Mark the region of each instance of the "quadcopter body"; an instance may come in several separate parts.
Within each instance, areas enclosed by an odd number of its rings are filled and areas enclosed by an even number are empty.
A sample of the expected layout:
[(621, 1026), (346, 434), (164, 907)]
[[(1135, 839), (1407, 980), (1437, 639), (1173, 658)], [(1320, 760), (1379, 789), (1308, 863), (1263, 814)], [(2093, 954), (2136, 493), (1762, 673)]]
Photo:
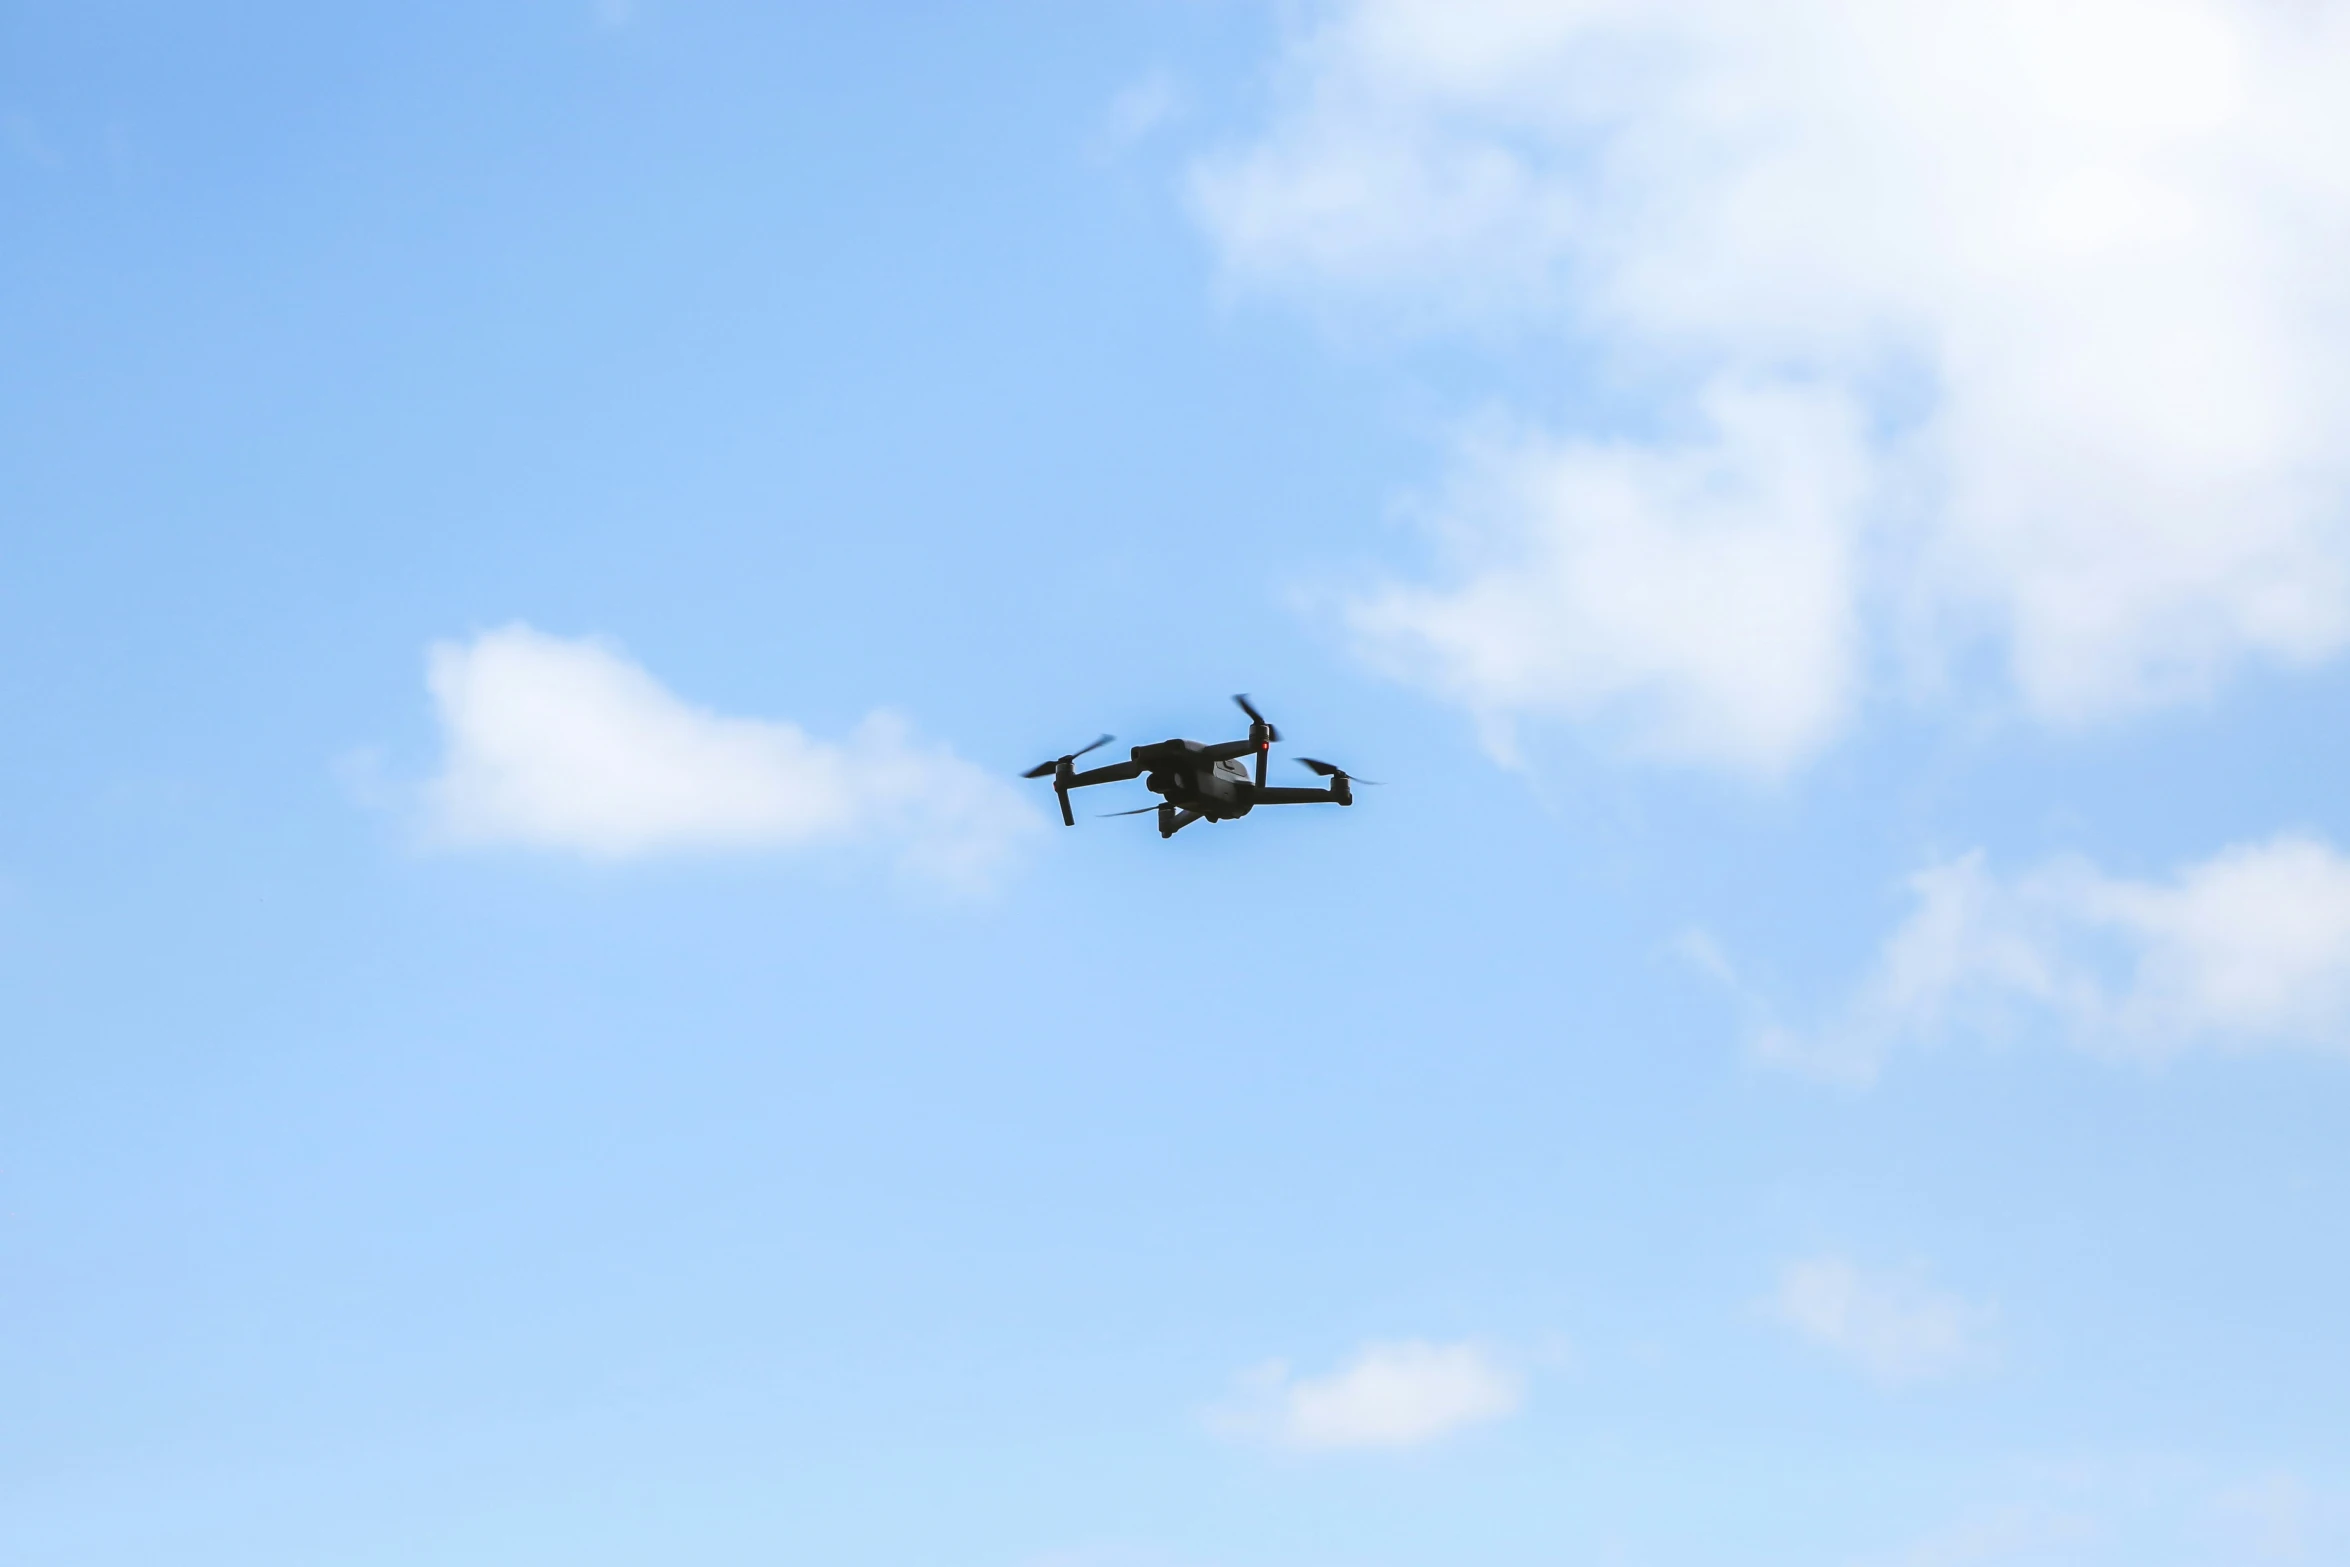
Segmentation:
[[(1197, 820), (1219, 821), (1241, 818), (1260, 805), (1305, 804), (1352, 805), (1354, 780), (1342, 768), (1310, 758), (1299, 758), (1301, 764), (1329, 780), (1327, 788), (1270, 786), (1266, 778), (1270, 747), (1280, 736), (1244, 695), (1234, 699), (1251, 720), (1248, 739), (1215, 744), (1177, 738), (1130, 748), (1129, 760), (1080, 771), (1075, 759), (1111, 741), (1105, 734), (1090, 745), (1031, 769), (1023, 777), (1051, 777), (1066, 826), (1076, 823), (1069, 796), (1072, 789), (1138, 778), (1161, 799), (1157, 805), (1111, 815), (1138, 815), (1156, 810), (1162, 839)], [(1242, 759), (1254, 755), (1254, 773)]]

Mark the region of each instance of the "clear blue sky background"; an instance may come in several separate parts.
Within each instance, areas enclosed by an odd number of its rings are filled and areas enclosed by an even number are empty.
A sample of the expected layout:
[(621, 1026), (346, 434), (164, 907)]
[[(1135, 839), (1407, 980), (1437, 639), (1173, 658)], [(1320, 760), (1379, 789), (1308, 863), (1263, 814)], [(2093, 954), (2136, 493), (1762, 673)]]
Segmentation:
[[(1422, 554), (1394, 506), (1441, 471), (1449, 422), (1496, 395), (1577, 407), (1573, 359), (1506, 340), (1351, 332), (1228, 284), (1182, 195), (1186, 163), (1257, 120), (1281, 18), (1243, 4), (792, 7), (644, 0), (624, 19), (569, 0), (495, 7), (0, 5), (0, 1558), (32, 1567), (847, 1563), (1094, 1567), (1879, 1561), (1974, 1528), (1985, 1560), (2245, 1561), (2227, 1497), (2283, 1486), (2320, 1561), (2350, 1489), (2348, 1068), (2316, 1054), (2195, 1052), (2158, 1067), (2097, 1060), (2039, 1026), (1908, 1055), (1865, 1089), (1768, 1070), (1745, 1049), (1739, 1003), (1675, 951), (1700, 926), (1794, 1019), (1828, 1014), (1906, 910), (1905, 875), (1973, 846), (2010, 868), (2070, 850), (2141, 879), (2287, 828), (2345, 840), (2344, 668), (2240, 674), (2215, 698), (2080, 732), (1873, 699), (1852, 733), (1794, 776), (1761, 781), (1627, 761), (1569, 726), (1536, 727), (1520, 771), (1495, 765), (1461, 712), (1353, 658), (1329, 597)], [(398, 796), (437, 764), (424, 649), (513, 622), (611, 639), (687, 701), (838, 735), (884, 704), (1000, 775), (1092, 736), (1237, 735), (1228, 692), (1252, 690), (1296, 746), (1387, 781), (1352, 810), (1272, 813), (1159, 842), (1142, 819), (1051, 829), (988, 897), (941, 901), (848, 854), (693, 855), (628, 864), (421, 848)], [(1325, 1373), (1370, 1342), (1497, 1344), (1528, 1368), (1518, 1414), (1412, 1451), (1307, 1453), (1224, 1439), (1202, 1415), (1268, 1358)], [(1768, 1309), (1784, 1264), (1821, 1253), (1909, 1271), (1996, 1313), (1980, 1365), (1928, 1384), (1880, 1387)], [(1175, 82), (1183, 112), (1127, 140), (1106, 130), (1121, 91)]]

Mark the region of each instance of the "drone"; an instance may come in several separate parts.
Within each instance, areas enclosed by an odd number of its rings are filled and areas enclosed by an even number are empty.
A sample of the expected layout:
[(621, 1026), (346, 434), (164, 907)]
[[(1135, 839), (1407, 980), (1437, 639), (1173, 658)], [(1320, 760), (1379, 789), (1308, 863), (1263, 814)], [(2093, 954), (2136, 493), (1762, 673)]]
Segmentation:
[[(1034, 767), (1021, 776), (1030, 779), (1051, 776), (1065, 826), (1076, 825), (1068, 793), (1073, 789), (1142, 777), (1148, 789), (1163, 797), (1159, 804), (1105, 815), (1132, 816), (1157, 811), (1159, 835), (1165, 840), (1195, 820), (1219, 821), (1243, 817), (1258, 805), (1315, 804), (1353, 805), (1352, 783), (1377, 781), (1352, 778), (1344, 769), (1318, 759), (1298, 757), (1300, 764), (1329, 781), (1327, 788), (1269, 786), (1266, 780), (1270, 746), (1279, 740), (1278, 732), (1242, 693), (1233, 699), (1251, 721), (1248, 739), (1210, 744), (1178, 738), (1130, 748), (1130, 760), (1078, 771), (1075, 760), (1114, 739), (1106, 733), (1087, 746)], [(1241, 759), (1254, 753), (1254, 779)]]

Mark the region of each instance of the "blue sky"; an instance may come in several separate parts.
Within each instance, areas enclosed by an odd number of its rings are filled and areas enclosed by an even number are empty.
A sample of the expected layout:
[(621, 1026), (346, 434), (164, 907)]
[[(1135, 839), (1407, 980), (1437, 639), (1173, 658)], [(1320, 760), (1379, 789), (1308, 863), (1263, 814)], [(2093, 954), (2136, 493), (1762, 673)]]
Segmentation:
[[(2345, 1114), (2350, 1108), (2348, 309), (2329, 263), (2350, 223), (2350, 33), (2337, 11), (2203, 1), (1990, 6), (1350, 4), (798, 8), (552, 0), (496, 9), (0, 4), (0, 1558), (42, 1564), (982, 1563), (1003, 1567), (1360, 1567), (1428, 1563), (2223, 1563), (2350, 1560)], [(1237, 737), (1245, 689), (1304, 753), (1383, 779), (1350, 810), (1271, 811), (1159, 841), (1144, 818), (1061, 827), (1023, 767), (1091, 738)]]

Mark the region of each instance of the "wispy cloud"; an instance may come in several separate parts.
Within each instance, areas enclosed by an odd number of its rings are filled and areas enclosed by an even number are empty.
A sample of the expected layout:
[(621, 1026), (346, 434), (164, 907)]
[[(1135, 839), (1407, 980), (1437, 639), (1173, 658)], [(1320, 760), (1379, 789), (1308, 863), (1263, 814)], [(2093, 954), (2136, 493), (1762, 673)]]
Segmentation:
[(1516, 0), (1344, 0), (1301, 10), (1269, 123), (1194, 167), (1193, 206), (1234, 279), (1322, 311), (1524, 344), (1532, 323), (1612, 406), (1597, 424), (1462, 447), (1465, 495), (1433, 509), (1447, 558), (1431, 581), (1371, 594), (1356, 615), (1373, 654), (1481, 712), (1594, 719), (1639, 750), (1750, 771), (1779, 771), (1830, 743), (1873, 681), (1926, 688), (1984, 643), (2001, 653), (2004, 696), (2054, 724), (2097, 719), (2199, 694), (2247, 660), (2297, 666), (2337, 656), (2350, 634), (2350, 274), (2328, 260), (2350, 236), (2350, 22), (2335, 8), (2218, 0), (1918, 0), (1529, 5)]
[(2333, 1563), (2350, 1559), (2342, 1502), (2291, 1470), (2249, 1475), (2180, 1455), (2084, 1454), (2024, 1464), (1994, 1483), (2003, 1496), (1966, 1507), (1954, 1518), (1893, 1549), (1857, 1557), (1854, 1567), (2043, 1567), (2050, 1563), (2113, 1563), (2118, 1567), (2182, 1559), (2230, 1563)]
[(1171, 74), (1162, 69), (1152, 71), (1126, 85), (1112, 99), (1094, 139), (1094, 153), (1105, 159), (1120, 154), (1182, 117), (1188, 104), (1181, 86)]
[(1476, 1343), (1440, 1344), (1408, 1340), (1368, 1344), (1347, 1364), (1321, 1377), (1295, 1377), (1286, 1362), (1272, 1361), (1244, 1375), (1232, 1398), (1210, 1413), (1211, 1425), (1228, 1435), (1306, 1451), (1411, 1448), (1431, 1443), (1464, 1429), (1506, 1418), (1520, 1409), (1526, 1394), (1524, 1374)]
[(1437, 687), (1478, 713), (1500, 750), (1513, 716), (1560, 715), (1599, 722), (1639, 754), (1776, 774), (1813, 753), (1840, 726), (1852, 696), (1855, 553), (1851, 520), (1866, 488), (1866, 458), (1855, 411), (1832, 392), (1722, 385), (1708, 394), (1703, 431), (1673, 447), (1556, 438), (1526, 431), (1481, 433), (1464, 446), (1457, 476), (1432, 511), (1453, 571), (1443, 587), (1393, 585), (1355, 600), (1348, 615), (1366, 657), (1401, 677)]
[(1932, 1287), (1921, 1272), (1872, 1270), (1833, 1254), (1788, 1263), (1768, 1304), (1773, 1317), (1800, 1337), (1848, 1361), (1882, 1384), (1897, 1386), (1937, 1380), (1984, 1363), (1989, 1354), (1988, 1333), (1995, 1316), (1991, 1310)]
[(2231, 848), (2155, 881), (2110, 876), (2078, 856), (2058, 859), (2019, 876), (2002, 878), (1979, 851), (1925, 867), (1910, 878), (1913, 909), (1883, 944), (1869, 973), (1833, 1019), (1807, 1030), (1763, 1022), (1753, 1030), (1756, 1048), (1767, 1061), (1827, 1076), (1865, 1081), (1894, 1049), (1960, 1034), (2000, 1034), (2044, 1018), (2080, 1048), (2110, 1056), (2152, 1061), (2192, 1050), (2296, 1049), (2350, 1055), (2350, 860), (2316, 838), (2288, 835)]
[(462, 847), (505, 845), (614, 861), (672, 853), (783, 849), (858, 840), (892, 845), (908, 869), (951, 883), (975, 885), (997, 870), (1039, 819), (1011, 787), (938, 746), (917, 742), (902, 719), (876, 713), (842, 742), (817, 740), (789, 722), (723, 716), (687, 704), (608, 642), (555, 637), (518, 625), (429, 649), (428, 683), (443, 734), (443, 764), (423, 790), (431, 839)]
[(2099, 1534), (2094, 1519), (2077, 1511), (2032, 1504), (2009, 1504), (1978, 1509), (1889, 1555), (1866, 1557), (1864, 1567), (2042, 1567), (2046, 1563), (2080, 1561)]
[(2302, 1562), (2336, 1558), (2336, 1549), (2350, 1542), (2343, 1525), (2350, 1517), (2338, 1497), (2325, 1495), (2297, 1474), (2278, 1470), (2227, 1487), (2213, 1502), (2214, 1516), (2238, 1559), (2274, 1562)]

